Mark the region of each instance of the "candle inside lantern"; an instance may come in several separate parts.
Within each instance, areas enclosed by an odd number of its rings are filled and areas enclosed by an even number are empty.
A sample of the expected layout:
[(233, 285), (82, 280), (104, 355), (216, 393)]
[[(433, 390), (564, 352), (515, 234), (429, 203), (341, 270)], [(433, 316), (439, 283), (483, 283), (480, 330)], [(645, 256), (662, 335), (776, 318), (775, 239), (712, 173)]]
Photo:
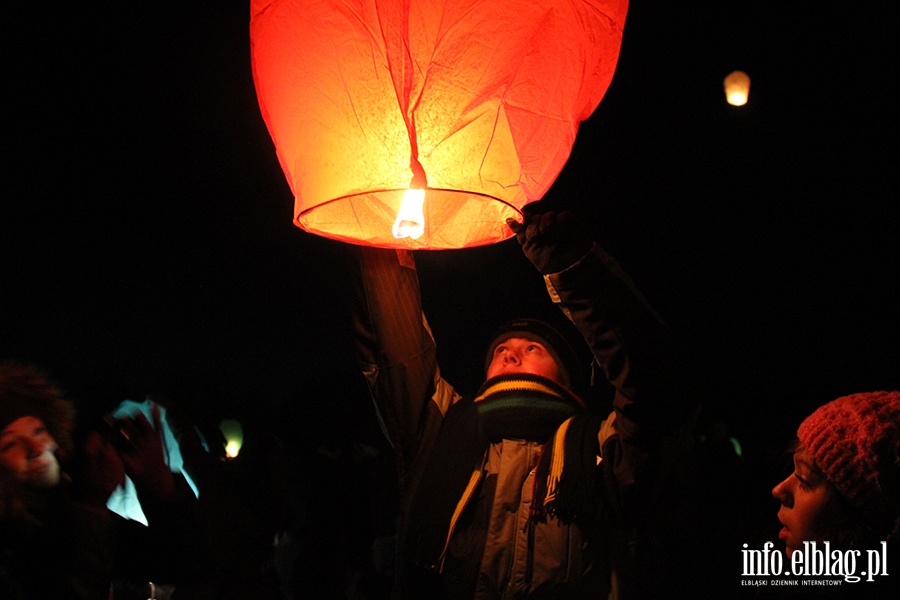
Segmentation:
[(409, 189), (404, 192), (403, 199), (392, 229), (393, 236), (398, 239), (406, 237), (413, 239), (417, 239), (423, 235), (424, 231), (424, 217), (423, 208), (425, 193), (425, 189)]

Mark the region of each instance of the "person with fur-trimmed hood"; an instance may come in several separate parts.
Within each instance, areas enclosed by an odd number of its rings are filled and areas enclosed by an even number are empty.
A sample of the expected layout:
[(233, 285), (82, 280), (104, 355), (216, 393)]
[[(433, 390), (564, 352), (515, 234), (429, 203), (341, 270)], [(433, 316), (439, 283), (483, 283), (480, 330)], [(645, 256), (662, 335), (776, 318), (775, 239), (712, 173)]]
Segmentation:
[[(115, 421), (112, 432), (90, 427), (82, 443), (74, 445), (75, 413), (72, 403), (52, 384), (46, 374), (34, 366), (9, 361), (0, 363), (0, 598), (16, 600), (57, 598), (61, 599), (109, 599), (113, 576), (143, 577), (185, 571), (175, 564), (180, 556), (199, 557), (192, 540), (200, 533), (193, 525), (197, 501), (164, 461), (158, 411), (153, 414), (153, 424), (143, 416)], [(151, 528), (120, 518), (107, 508), (107, 501), (113, 491), (124, 482), (126, 474), (133, 480)], [(124, 540), (147, 553), (136, 558), (122, 552)], [(139, 574), (126, 567), (128, 557), (140, 563)]]
[(394, 449), (400, 480), (401, 512), (398, 530), (398, 567), (394, 598), (653, 598), (652, 582), (675, 589), (675, 581), (661, 576), (670, 562), (656, 559), (675, 550), (661, 543), (676, 521), (663, 508), (676, 506), (670, 476), (676, 471), (685, 431), (692, 419), (691, 403), (680, 382), (679, 356), (666, 326), (616, 262), (589, 239), (569, 212), (532, 214), (527, 210), (522, 223), (508, 221), (526, 256), (544, 277), (550, 296), (582, 334), (595, 363), (614, 388), (613, 412), (604, 418), (582, 400), (578, 382), (589, 379), (562, 333), (541, 320), (521, 319), (509, 322), (492, 339), (486, 359), (486, 380), (476, 393), (462, 396), (441, 376), (431, 331), (422, 312), (417, 274), (410, 252), (355, 247), (356, 300), (355, 325), (358, 357), (384, 429)]
[(86, 464), (90, 466), (75, 484), (64, 468), (73, 455), (74, 408), (41, 371), (30, 365), (5, 362), (0, 365), (0, 492), (0, 596), (13, 599), (48, 598), (106, 598), (109, 593), (109, 578), (113, 557), (114, 528), (112, 515), (106, 510), (105, 501), (119, 482), (117, 475), (122, 469), (114, 455), (95, 448)]

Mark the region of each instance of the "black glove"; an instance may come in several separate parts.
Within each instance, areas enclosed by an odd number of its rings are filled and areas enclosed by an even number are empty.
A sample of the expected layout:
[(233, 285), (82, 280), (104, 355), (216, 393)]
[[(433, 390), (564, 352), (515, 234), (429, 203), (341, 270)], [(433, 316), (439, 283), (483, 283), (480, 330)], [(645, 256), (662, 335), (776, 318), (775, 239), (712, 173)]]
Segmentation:
[(101, 513), (105, 513), (107, 500), (117, 487), (124, 484), (125, 478), (124, 466), (113, 445), (102, 435), (96, 431), (90, 431), (87, 436), (82, 454), (74, 467), (73, 488), (72, 495), (75, 502)]
[(568, 210), (557, 214), (551, 211), (533, 214), (527, 205), (523, 211), (523, 222), (519, 223), (512, 219), (507, 219), (507, 224), (514, 233), (526, 256), (533, 263), (540, 273), (545, 275), (562, 271), (571, 266), (585, 255), (593, 245), (581, 223)]

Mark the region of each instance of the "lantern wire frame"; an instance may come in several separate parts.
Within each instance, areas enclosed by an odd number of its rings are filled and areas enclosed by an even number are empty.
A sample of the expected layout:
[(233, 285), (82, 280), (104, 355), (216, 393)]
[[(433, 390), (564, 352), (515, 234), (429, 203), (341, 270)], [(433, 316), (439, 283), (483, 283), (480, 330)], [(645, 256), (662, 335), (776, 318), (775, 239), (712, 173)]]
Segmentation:
[[(295, 219), (295, 225), (319, 235), (344, 242), (387, 248), (404, 248), (420, 250), (437, 250), (474, 247), (495, 243), (499, 239), (507, 239), (513, 235), (506, 223), (507, 218), (522, 221), (522, 211), (498, 197), (471, 191), (426, 187), (423, 208), (425, 232), (421, 239), (396, 238), (389, 228), (370, 229), (364, 226), (374, 220), (379, 222), (394, 221), (408, 188), (384, 189), (342, 196), (301, 212)], [(476, 238), (470, 237), (473, 230), (485, 231), (484, 236)], [(460, 228), (459, 223), (468, 224)]]

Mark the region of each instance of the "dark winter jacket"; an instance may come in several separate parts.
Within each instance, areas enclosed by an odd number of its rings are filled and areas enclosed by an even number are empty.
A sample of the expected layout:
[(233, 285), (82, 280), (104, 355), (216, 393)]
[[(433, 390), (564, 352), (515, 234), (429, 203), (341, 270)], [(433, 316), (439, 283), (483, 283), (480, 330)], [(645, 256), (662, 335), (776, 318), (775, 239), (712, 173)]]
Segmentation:
[[(551, 297), (580, 331), (595, 357), (595, 363), (615, 388), (614, 411), (595, 429), (602, 458), (596, 468), (602, 500), (596, 511), (570, 523), (551, 515), (535, 520), (531, 511), (535, 471), (543, 444), (508, 438), (493, 444), (471, 464), (472, 479), (455, 492), (460, 514), (447, 525), (446, 549), (438, 564), (418, 564), (408, 553), (399, 557), (398, 597), (504, 598), (576, 598), (635, 597), (650, 564), (641, 561), (660, 549), (659, 524), (666, 521), (655, 505), (671, 488), (664, 483), (677, 454), (690, 413), (678, 381), (675, 354), (666, 326), (613, 260), (597, 246), (567, 270), (544, 277)], [(435, 448), (442, 429), (450, 424), (463, 399), (439, 373), (435, 344), (421, 310), (417, 276), (409, 254), (374, 249), (359, 249), (358, 309), (355, 316), (357, 351), (384, 429), (395, 451), (403, 498), (398, 547), (408, 548), (410, 512), (422, 511), (415, 501), (421, 480), (435, 471)]]

